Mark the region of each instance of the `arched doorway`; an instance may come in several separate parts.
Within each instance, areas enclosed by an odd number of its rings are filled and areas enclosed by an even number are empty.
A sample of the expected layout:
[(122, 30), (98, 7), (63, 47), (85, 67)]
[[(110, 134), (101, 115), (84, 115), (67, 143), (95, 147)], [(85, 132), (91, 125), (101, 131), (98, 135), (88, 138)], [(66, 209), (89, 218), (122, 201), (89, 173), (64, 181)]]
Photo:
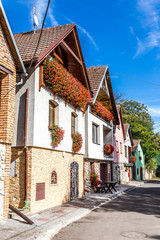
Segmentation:
[(78, 198), (79, 194), (79, 166), (77, 162), (72, 162), (70, 165), (70, 200), (72, 200)]

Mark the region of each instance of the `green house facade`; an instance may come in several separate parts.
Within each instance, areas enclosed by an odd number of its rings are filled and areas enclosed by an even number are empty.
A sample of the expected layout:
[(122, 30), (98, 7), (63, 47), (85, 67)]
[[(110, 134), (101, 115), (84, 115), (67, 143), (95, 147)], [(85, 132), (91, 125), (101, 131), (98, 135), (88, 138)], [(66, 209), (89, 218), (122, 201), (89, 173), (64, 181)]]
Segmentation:
[(143, 151), (142, 147), (141, 140), (133, 140), (133, 154), (136, 158), (136, 162), (134, 163), (133, 170), (133, 176), (134, 180), (144, 180), (145, 176), (145, 160)]

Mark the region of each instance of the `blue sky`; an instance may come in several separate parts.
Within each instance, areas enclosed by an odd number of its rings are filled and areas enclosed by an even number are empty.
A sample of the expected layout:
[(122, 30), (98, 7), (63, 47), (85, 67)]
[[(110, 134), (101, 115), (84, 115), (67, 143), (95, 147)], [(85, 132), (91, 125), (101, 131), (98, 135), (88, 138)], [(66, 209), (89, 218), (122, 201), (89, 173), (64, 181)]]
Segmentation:
[[(72, 21), (77, 24), (79, 36), (85, 61), (87, 66), (109, 65), (109, 68), (114, 91), (118, 91), (124, 94), (125, 98), (134, 99), (147, 105), (150, 113), (155, 122), (155, 131), (160, 131), (160, 0), (104, 0), (98, 1), (92, 0), (83, 0), (79, 1), (71, 0), (66, 1), (62, 0), (51, 0), (50, 7), (46, 21), (46, 27), (65, 24)], [(2, 0), (4, 7), (12, 29), (13, 33), (16, 33), (31, 30), (33, 29), (32, 18), (32, 6), (36, 4), (39, 23), (42, 23), (42, 21), (47, 3), (47, 0)]]

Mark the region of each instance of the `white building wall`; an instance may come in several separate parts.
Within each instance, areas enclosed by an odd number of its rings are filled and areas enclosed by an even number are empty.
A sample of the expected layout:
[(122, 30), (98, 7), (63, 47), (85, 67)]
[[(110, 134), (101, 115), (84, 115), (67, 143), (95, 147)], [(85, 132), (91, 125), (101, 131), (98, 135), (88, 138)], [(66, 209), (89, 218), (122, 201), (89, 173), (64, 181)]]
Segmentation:
[(24, 144), (24, 137), (25, 117), (25, 109), (26, 93), (25, 95), (27, 88), (29, 91), (28, 115), (28, 119), (27, 138), (27, 146), (33, 146), (33, 139), (34, 121), (33, 123), (34, 115), (34, 103), (35, 79), (35, 72), (33, 72), (28, 80), (21, 85), (17, 86), (16, 89), (17, 90), (15, 98), (15, 115), (14, 134), (14, 141), (12, 146), (23, 146)]
[[(58, 150), (71, 152), (72, 150), (71, 126), (71, 113), (76, 111), (75, 110), (75, 109), (72, 105), (68, 104), (65, 107), (65, 101), (61, 98), (57, 96), (54, 98), (52, 91), (44, 87), (41, 88), (41, 91), (39, 91), (39, 69), (37, 68), (35, 72), (36, 77), (35, 78), (35, 102), (34, 121), (33, 146), (48, 148), (54, 149), (51, 145), (51, 133), (48, 128), (49, 124), (49, 101), (51, 100), (55, 100), (58, 105), (57, 108), (56, 114), (58, 115), (56, 119), (56, 124), (64, 130), (64, 138), (60, 144), (56, 149)], [(82, 136), (83, 140), (83, 144), (82, 148), (79, 153), (80, 153), (84, 154), (85, 150), (84, 151), (85, 147), (84, 124), (84, 116), (81, 110), (76, 110), (77, 118), (77, 130)]]
[[(63, 151), (72, 152), (71, 124), (71, 113), (76, 111), (72, 105), (68, 104), (65, 107), (65, 101), (61, 98), (57, 96), (54, 98), (52, 91), (44, 87), (43, 86), (39, 92), (39, 66), (33, 73), (23, 86), (20, 86), (20, 88), (16, 95), (15, 123), (15, 127), (14, 131), (15, 133), (13, 146), (24, 146), (24, 135), (25, 113), (25, 95), (26, 89), (29, 89), (28, 119), (27, 136), (27, 146), (32, 146), (53, 149), (51, 144), (52, 140), (51, 137), (51, 133), (48, 128), (49, 124), (49, 100), (55, 100), (58, 105), (57, 110), (56, 124), (60, 127), (65, 131), (64, 138), (59, 146), (54, 149)], [(83, 144), (82, 148), (79, 153), (84, 154), (85, 152), (85, 130), (84, 132), (85, 120), (82, 111), (76, 109), (77, 119), (77, 130), (82, 136), (83, 140)]]
[[(99, 159), (104, 160), (113, 160), (113, 156), (111, 154), (110, 158), (104, 155), (103, 148), (105, 143), (113, 145), (113, 127), (112, 123), (111, 125), (106, 122), (94, 114), (89, 111), (89, 108), (88, 108), (85, 114), (85, 118), (87, 119), (86, 130), (86, 138), (87, 136), (86, 143), (86, 149), (85, 158)], [(97, 144), (93, 143), (92, 138), (92, 124), (94, 123), (99, 126), (99, 144)], [(104, 136), (104, 132), (108, 133)], [(107, 129), (107, 131), (104, 131), (104, 129)]]
[(130, 147), (132, 147), (131, 142), (130, 136), (128, 132), (128, 129), (126, 135), (126, 140), (124, 142), (124, 151), (125, 149), (125, 145), (127, 148), (127, 158), (124, 153), (125, 159), (125, 163), (129, 163), (129, 158), (128, 154), (129, 156), (128, 149)]

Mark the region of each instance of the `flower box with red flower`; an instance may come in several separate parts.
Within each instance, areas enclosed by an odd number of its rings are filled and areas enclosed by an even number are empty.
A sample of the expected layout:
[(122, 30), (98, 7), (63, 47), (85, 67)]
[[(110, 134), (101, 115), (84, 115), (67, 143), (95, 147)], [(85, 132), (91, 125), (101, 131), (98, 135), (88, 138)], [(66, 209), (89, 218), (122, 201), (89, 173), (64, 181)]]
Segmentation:
[(51, 131), (52, 137), (52, 141), (51, 145), (55, 148), (56, 147), (60, 144), (63, 139), (64, 135), (64, 130), (58, 126), (56, 125), (51, 125), (53, 126), (49, 126), (49, 130)]
[(47, 58), (44, 62), (44, 81), (49, 84), (51, 89), (52, 89), (54, 95), (58, 95), (62, 97), (65, 101), (66, 103), (70, 103), (72, 105), (76, 108), (85, 109), (86, 104), (88, 104), (91, 98), (90, 92), (75, 78), (55, 59), (51, 59)]
[(114, 119), (114, 118), (111, 112), (104, 106), (99, 102), (97, 101), (93, 104), (92, 102), (91, 106), (91, 110), (92, 112), (106, 121), (109, 122)]
[(131, 160), (134, 164), (136, 161), (136, 157), (135, 156), (131, 156)]
[(77, 133), (72, 134), (72, 142), (73, 140), (72, 145), (72, 151), (75, 152), (79, 152), (82, 147), (83, 139), (82, 140), (82, 135), (81, 134), (77, 132)]
[(114, 147), (110, 144), (104, 144), (104, 154), (107, 155), (111, 155), (113, 153), (114, 149)]

